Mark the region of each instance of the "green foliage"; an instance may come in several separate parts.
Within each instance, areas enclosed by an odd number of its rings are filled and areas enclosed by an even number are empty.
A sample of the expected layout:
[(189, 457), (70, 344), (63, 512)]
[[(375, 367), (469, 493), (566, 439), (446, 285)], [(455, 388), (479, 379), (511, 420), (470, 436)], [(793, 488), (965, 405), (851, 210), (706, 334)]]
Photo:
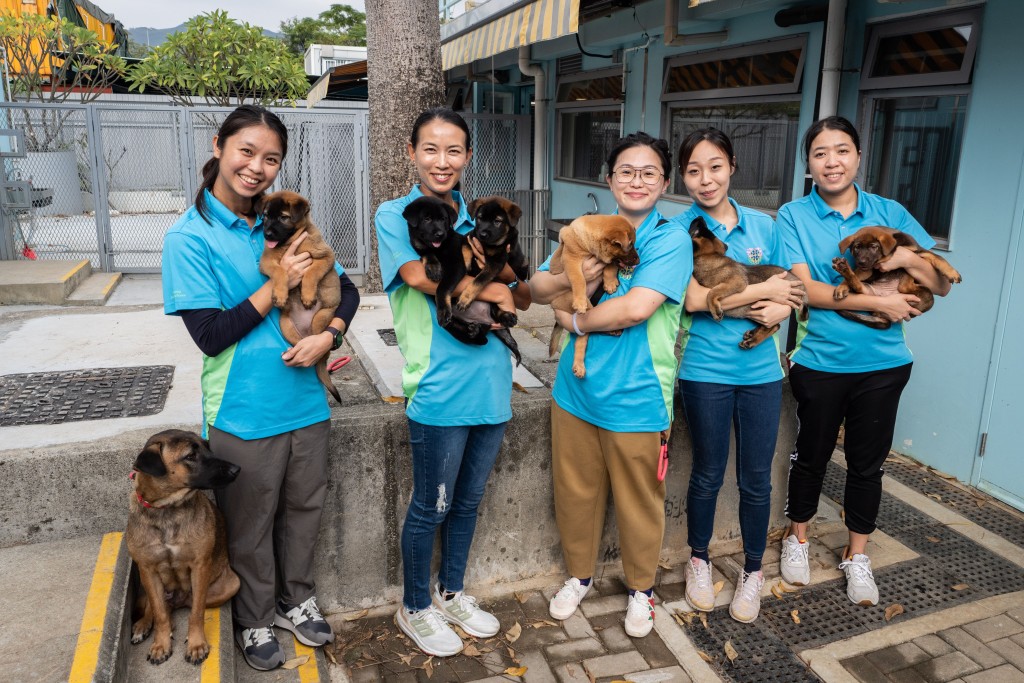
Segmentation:
[(127, 56), (134, 58), (143, 58), (149, 55), (152, 49), (148, 45), (142, 44), (130, 38), (129, 37), (127, 47)]
[(301, 62), (281, 41), (264, 36), (261, 28), (231, 19), (224, 10), (217, 10), (191, 18), (183, 32), (172, 34), (147, 57), (128, 72), (131, 90), (154, 89), (169, 95), (174, 102), (188, 106), (194, 105), (196, 98), (217, 106), (235, 106), (248, 102), (270, 106), (285, 101), (292, 104), (306, 95), (309, 85)]
[(281, 23), (280, 28), (284, 36), (284, 40), (290, 50), (297, 55), (302, 55), (309, 44), (317, 44), (347, 46), (366, 46), (366, 17), (364, 13), (344, 4), (332, 4), (330, 8), (320, 13), (317, 18), (308, 17), (302, 18), (294, 17)]

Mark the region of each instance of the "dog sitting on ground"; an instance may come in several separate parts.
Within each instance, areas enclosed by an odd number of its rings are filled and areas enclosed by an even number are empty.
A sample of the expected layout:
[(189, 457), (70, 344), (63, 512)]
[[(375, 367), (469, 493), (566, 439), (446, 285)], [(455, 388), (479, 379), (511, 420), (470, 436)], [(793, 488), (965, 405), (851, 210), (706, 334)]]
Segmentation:
[[(749, 304), (728, 310), (723, 309), (721, 302), (725, 297), (742, 292), (749, 285), (763, 282), (780, 273), (786, 273), (786, 279), (799, 283), (800, 279), (782, 267), (771, 265), (747, 265), (736, 261), (726, 255), (728, 246), (714, 235), (702, 217), (697, 217), (690, 223), (689, 232), (693, 245), (694, 260), (693, 265), (693, 277), (702, 286), (708, 288), (707, 301), (708, 312), (717, 321), (721, 321), (723, 317), (744, 318), (753, 310)], [(780, 327), (779, 323), (770, 327), (755, 323), (755, 327), (745, 332), (739, 346), (743, 349), (752, 349), (777, 332)], [(807, 320), (807, 296), (804, 292), (800, 320)]]
[(492, 281), (504, 268), (506, 264), (510, 265), (517, 278), (523, 282), (530, 276), (527, 263), (518, 241), (518, 222), (522, 214), (520, 207), (509, 200), (496, 195), (473, 200), (467, 208), (476, 225), (471, 234), (481, 245), (485, 260), (483, 268), (477, 267), (476, 259), (471, 259), (467, 265), (469, 274), (475, 276), (472, 282), (462, 292), (457, 302), (458, 309), (465, 310), (476, 298), (482, 288)]
[[(519, 320), (515, 314), (500, 309), (496, 304), (474, 301), (464, 309), (453, 307), (452, 295), (455, 288), (469, 272), (469, 268), (474, 259), (466, 238), (453, 228), (458, 216), (453, 207), (438, 198), (424, 196), (412, 201), (403, 212), (403, 218), (407, 221), (411, 245), (421, 259), (427, 278), (436, 284), (435, 301), (438, 323), (460, 342), (473, 345), (486, 345), (488, 332), (492, 332), (515, 356), (517, 364), (521, 362), (521, 355), (516, 342), (507, 328), (515, 326)], [(500, 324), (503, 329), (491, 329), (493, 324)]]
[(207, 658), (210, 648), (204, 632), (204, 610), (209, 607), (218, 607), (232, 598), (239, 589), (240, 580), (228, 564), (225, 525), (221, 513), (200, 489), (220, 488), (235, 480), (239, 472), (238, 466), (213, 457), (206, 442), (194, 433), (180, 430), (167, 430), (151, 436), (135, 461), (131, 477), (133, 485), (125, 538), (129, 552), (138, 569), (143, 592), (135, 605), (141, 615), (132, 626), (131, 643), (140, 643), (154, 630), (154, 640), (146, 659), (155, 665), (166, 661), (172, 653), (172, 631), (170, 615), (174, 608), (191, 606), (185, 658), (188, 662), (198, 665)]
[[(883, 296), (895, 293), (911, 294), (921, 300), (912, 306), (923, 314), (931, 309), (934, 303), (934, 297), (931, 290), (917, 282), (905, 269), (900, 268), (887, 272), (877, 270), (878, 265), (891, 258), (897, 247), (902, 246), (909, 249), (924, 259), (940, 274), (953, 283), (961, 283), (962, 276), (942, 257), (921, 247), (909, 234), (883, 226), (869, 226), (861, 229), (841, 241), (838, 248), (842, 254), (849, 250), (857, 270), (852, 270), (846, 258), (841, 256), (832, 260), (833, 269), (845, 278), (834, 290), (833, 296), (836, 301), (845, 299), (851, 291), (855, 293)], [(842, 310), (836, 310), (841, 316), (876, 329), (888, 329), (893, 323), (882, 315)]]
[[(263, 216), (265, 248), (260, 260), (260, 271), (272, 280), (272, 304), (281, 310), (280, 324), (283, 335), (289, 343), (294, 345), (302, 338), (321, 333), (327, 329), (341, 301), (340, 280), (334, 269), (335, 254), (311, 219), (309, 202), (299, 194), (288, 191), (279, 191), (263, 197), (256, 203), (255, 211)], [(289, 290), (287, 272), (279, 262), (291, 243), (303, 233), (307, 236), (297, 249), (297, 253), (309, 253), (313, 263), (305, 273), (299, 286)], [(328, 389), (337, 402), (341, 403), (340, 393), (331, 381), (326, 368), (329, 351), (316, 362), (316, 373), (323, 386)]]
[[(635, 229), (624, 217), (616, 215), (584, 215), (559, 231), (559, 244), (549, 262), (549, 272), (555, 276), (565, 271), (572, 289), (556, 297), (550, 304), (553, 309), (580, 314), (584, 313), (591, 308), (591, 302), (587, 295), (587, 285), (583, 271), (583, 262), (587, 256), (593, 256), (605, 265), (602, 278), (603, 290), (610, 294), (618, 290), (618, 269), (635, 266), (639, 261), (639, 256), (635, 248)], [(585, 354), (589, 335), (577, 335), (574, 346), (573, 374), (578, 378), (585, 378)], [(557, 323), (552, 331), (548, 354), (553, 355), (558, 349), (563, 329)]]

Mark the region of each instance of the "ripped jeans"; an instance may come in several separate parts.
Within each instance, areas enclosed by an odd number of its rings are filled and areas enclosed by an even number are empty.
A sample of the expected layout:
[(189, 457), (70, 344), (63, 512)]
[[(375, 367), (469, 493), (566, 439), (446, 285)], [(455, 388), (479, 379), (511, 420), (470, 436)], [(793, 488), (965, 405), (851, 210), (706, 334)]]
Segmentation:
[(413, 493), (402, 530), (401, 543), (404, 583), (403, 605), (410, 610), (422, 610), (431, 605), (430, 575), (434, 540), (439, 525), (441, 533), (441, 559), (438, 580), (449, 591), (462, 591), (469, 550), (474, 535), (478, 507), (483, 495), (486, 483), (500, 448), (506, 424), (445, 427), (425, 425), (408, 418), (413, 467)]

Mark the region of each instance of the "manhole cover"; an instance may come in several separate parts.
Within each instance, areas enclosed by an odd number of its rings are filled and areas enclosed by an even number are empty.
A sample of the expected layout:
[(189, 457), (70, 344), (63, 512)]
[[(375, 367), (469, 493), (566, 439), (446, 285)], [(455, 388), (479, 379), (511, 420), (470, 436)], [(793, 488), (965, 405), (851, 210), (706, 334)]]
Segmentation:
[(44, 424), (151, 415), (161, 411), (172, 383), (174, 366), (140, 366), (136, 367), (112, 368), (18, 374), (0, 376), (0, 426)]

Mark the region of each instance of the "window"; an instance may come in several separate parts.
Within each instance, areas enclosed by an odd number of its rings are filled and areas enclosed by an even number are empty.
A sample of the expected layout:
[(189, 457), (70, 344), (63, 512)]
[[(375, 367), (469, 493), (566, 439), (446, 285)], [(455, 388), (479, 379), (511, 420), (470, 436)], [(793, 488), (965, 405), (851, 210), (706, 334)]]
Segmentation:
[[(774, 210), (791, 199), (793, 171), (798, 144), (799, 92), (806, 38), (799, 36), (782, 40), (690, 54), (670, 59), (667, 65), (662, 96), (666, 109), (664, 137), (669, 140), (671, 149), (676, 152), (685, 136), (699, 128), (714, 127), (726, 133), (733, 142), (738, 168), (730, 183), (730, 194), (740, 204), (764, 210)], [(676, 170), (670, 190), (674, 195), (687, 196), (682, 179)]]
[(953, 203), (964, 131), (974, 56), (979, 34), (980, 10), (969, 10), (928, 16), (876, 25), (871, 29), (861, 87), (864, 92), (864, 112), (867, 123), (865, 190), (897, 200), (903, 204), (942, 247), (949, 244)]
[(558, 113), (558, 140), (557, 177), (603, 183), (607, 172), (603, 167), (608, 154), (621, 135), (622, 74), (619, 69), (563, 77), (559, 79), (555, 106)]

